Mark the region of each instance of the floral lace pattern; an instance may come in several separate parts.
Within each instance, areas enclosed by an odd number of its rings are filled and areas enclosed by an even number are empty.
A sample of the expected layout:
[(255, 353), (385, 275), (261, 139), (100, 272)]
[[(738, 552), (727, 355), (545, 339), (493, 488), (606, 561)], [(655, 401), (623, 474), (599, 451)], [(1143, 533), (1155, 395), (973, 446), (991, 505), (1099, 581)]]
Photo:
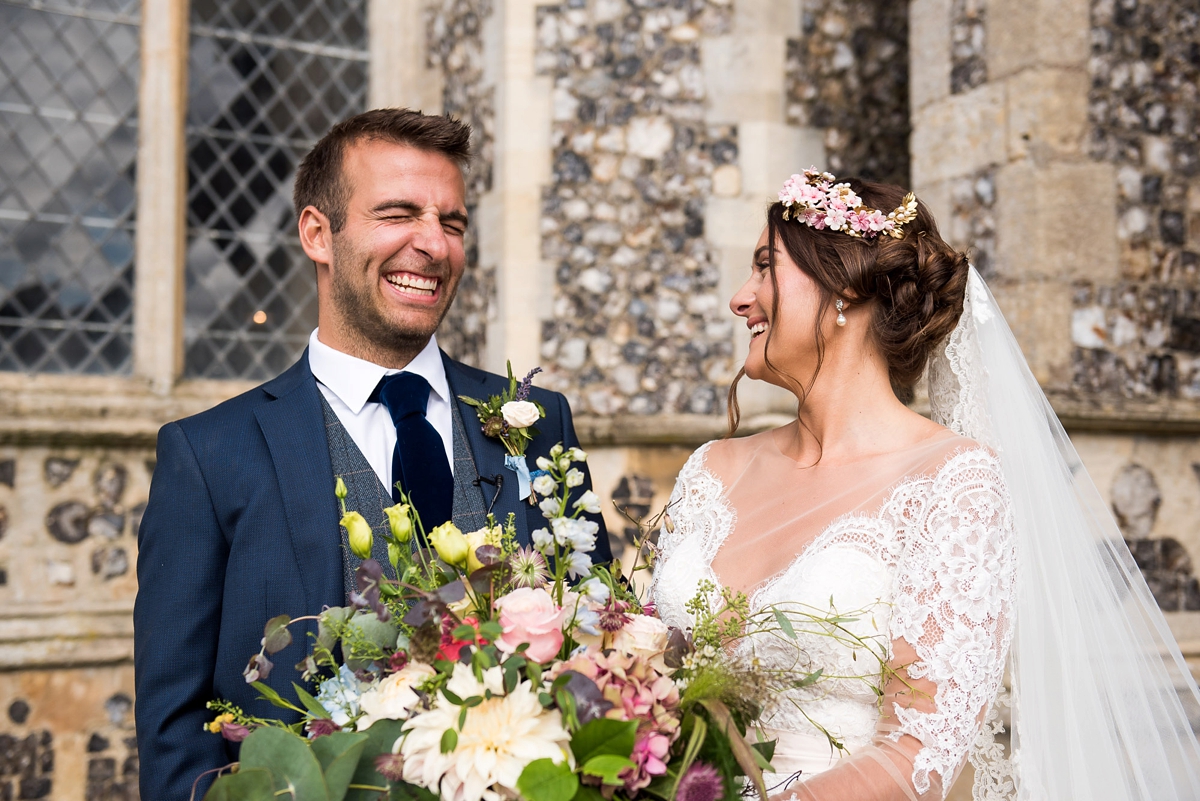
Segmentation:
[(963, 312), (956, 327), (951, 333), (944, 348), (937, 349), (928, 366), (928, 386), (932, 419), (959, 434), (995, 448), (990, 419), (986, 410), (987, 372), (983, 365), (983, 357), (977, 335), (976, 322), (986, 322), (994, 312), (986, 297), (986, 293), (974, 288), (976, 283), (982, 285), (982, 280), (973, 269), (969, 273)]
[[(930, 790), (930, 771), (952, 778), (990, 724), (980, 723), (1001, 687), (1011, 628), (1015, 564), (1012, 515), (997, 456), (984, 447), (956, 451), (934, 475), (915, 475), (897, 484), (877, 514), (851, 514), (834, 521), (787, 566), (753, 593), (752, 606), (810, 602), (803, 593), (814, 577), (840, 585), (851, 598), (872, 598), (877, 605), (870, 617), (883, 648), (900, 638), (911, 644), (919, 659), (907, 668), (913, 678), (931, 680), (937, 687), (933, 712), (894, 707), (900, 729), (889, 736), (896, 740), (906, 733), (922, 742), (913, 764), (911, 782), (919, 794)], [(661, 616), (670, 625), (686, 628), (691, 622), (685, 607), (701, 580), (717, 580), (710, 563), (734, 525), (736, 513), (727, 501), (722, 483), (704, 466), (708, 445), (698, 448), (682, 469), (670, 502), (674, 533), (662, 532), (651, 591)], [(822, 685), (820, 696), (795, 696), (805, 712), (785, 702), (768, 712), (768, 725), (786, 731), (812, 730), (806, 714), (854, 748), (869, 745), (879, 719), (877, 698), (858, 681), (838, 681)], [(851, 653), (823, 637), (799, 644), (811, 663), (804, 670), (825, 665), (827, 673), (851, 677), (864, 668)], [(749, 643), (760, 660), (778, 666), (796, 664), (796, 650)], [(989, 736), (979, 746), (995, 745)]]

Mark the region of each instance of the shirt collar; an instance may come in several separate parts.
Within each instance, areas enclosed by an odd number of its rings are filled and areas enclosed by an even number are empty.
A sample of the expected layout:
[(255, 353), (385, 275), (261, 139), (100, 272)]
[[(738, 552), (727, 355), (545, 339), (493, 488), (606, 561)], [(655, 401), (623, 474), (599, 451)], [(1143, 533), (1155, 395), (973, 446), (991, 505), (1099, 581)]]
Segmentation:
[(449, 402), (450, 392), (444, 366), (435, 336), (431, 337), (424, 349), (402, 370), (390, 369), (339, 351), (321, 342), (318, 337), (318, 330), (314, 329), (309, 338), (309, 366), (316, 380), (333, 392), (356, 415), (360, 412), (383, 376), (400, 372), (407, 372), (419, 375), (428, 381), (434, 393), (444, 402)]

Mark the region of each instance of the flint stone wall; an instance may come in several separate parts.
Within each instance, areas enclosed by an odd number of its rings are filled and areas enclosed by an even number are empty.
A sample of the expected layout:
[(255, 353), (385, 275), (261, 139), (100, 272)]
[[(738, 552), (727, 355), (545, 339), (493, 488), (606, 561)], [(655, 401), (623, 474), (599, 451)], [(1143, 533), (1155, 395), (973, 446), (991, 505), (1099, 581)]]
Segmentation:
[(473, 164), (466, 178), (466, 199), (469, 217), (473, 220), (465, 239), (467, 264), (455, 301), (438, 333), (439, 345), (455, 358), (475, 366), (483, 366), (487, 342), (488, 321), (496, 302), (496, 279), (494, 263), (481, 258), (477, 215), (480, 199), (492, 190), (494, 162), (495, 116), (495, 82), (485, 74), (484, 27), (493, 12), (493, 0), (431, 0), (426, 7), (427, 66), (439, 70), (443, 78), (442, 111), (468, 123), (472, 129)]
[(1115, 167), (1117, 190), (1117, 222), (1115, 235), (1119, 245), (1121, 282), (1114, 284), (1080, 283), (1074, 296), (1072, 330), (1074, 387), (1085, 392), (1130, 399), (1195, 398), (1200, 394), (1200, 312), (1195, 293), (1200, 284), (1200, 137), (1200, 8), (1187, 1), (1093, 0), (1091, 8), (1090, 86), (1088, 92), (1089, 156)]
[(544, 190), (542, 204), (542, 257), (554, 264), (553, 310), (542, 326), (542, 354), (548, 373), (544, 384), (566, 392), (578, 414), (716, 414), (724, 411), (724, 381), (731, 367), (731, 323), (718, 289), (720, 273), (714, 248), (705, 237), (705, 202), (712, 192), (714, 172), (739, 161), (735, 127), (705, 124), (704, 106), (707, 93), (701, 62), (701, 40), (728, 30), (731, 4), (726, 0), (595, 0), (538, 8), (536, 67), (553, 80), (552, 184)]
[[(787, 120), (790, 124), (821, 129), (828, 163), (821, 166), (840, 176), (856, 176), (908, 186), (910, 182), (909, 136), (911, 131), (908, 87), (909, 83), (908, 2), (823, 0), (804, 4), (801, 36), (788, 41), (787, 64)], [(796, 165), (797, 171), (811, 165)]]

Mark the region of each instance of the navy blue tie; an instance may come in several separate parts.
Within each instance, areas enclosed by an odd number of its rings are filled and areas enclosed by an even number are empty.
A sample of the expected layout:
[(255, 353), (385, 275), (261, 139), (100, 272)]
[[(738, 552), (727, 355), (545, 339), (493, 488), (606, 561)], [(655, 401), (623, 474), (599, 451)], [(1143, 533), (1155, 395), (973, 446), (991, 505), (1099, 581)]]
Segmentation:
[(397, 483), (408, 493), (426, 531), (451, 520), (453, 491), (453, 479), (442, 438), (425, 417), (431, 387), (423, 377), (412, 373), (402, 372), (383, 377), (373, 394), (387, 408), (396, 427), (397, 439), (392, 461), (393, 501), (399, 502)]

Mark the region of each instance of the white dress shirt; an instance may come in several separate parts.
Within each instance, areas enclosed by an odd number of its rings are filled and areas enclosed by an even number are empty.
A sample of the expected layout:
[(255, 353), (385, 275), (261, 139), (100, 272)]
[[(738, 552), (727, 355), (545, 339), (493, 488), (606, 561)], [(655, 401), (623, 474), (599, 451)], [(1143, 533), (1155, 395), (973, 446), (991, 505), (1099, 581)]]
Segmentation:
[(389, 369), (341, 352), (318, 340), (318, 331), (314, 329), (309, 340), (309, 356), (310, 368), (323, 395), (352, 439), (384, 485), (390, 489), (392, 485), (392, 460), (397, 438), (395, 426), (387, 409), (380, 402), (367, 402), (382, 376), (407, 371), (421, 376), (432, 386), (425, 416), (442, 439), (451, 471), (454, 466), (450, 391), (436, 337), (431, 337), (426, 347), (402, 370)]

